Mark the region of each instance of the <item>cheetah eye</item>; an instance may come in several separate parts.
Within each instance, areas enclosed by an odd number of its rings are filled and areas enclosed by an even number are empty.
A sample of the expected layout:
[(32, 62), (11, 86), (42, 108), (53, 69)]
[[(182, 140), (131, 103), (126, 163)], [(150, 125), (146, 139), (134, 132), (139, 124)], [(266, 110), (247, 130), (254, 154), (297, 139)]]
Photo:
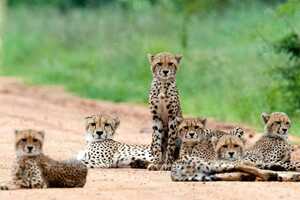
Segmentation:
[(168, 66), (173, 66), (173, 64), (174, 63), (170, 62), (169, 61)]
[(96, 126), (96, 123), (91, 123), (90, 125), (94, 127)]
[(105, 123), (104, 125), (105, 127), (109, 127), (111, 125), (109, 123)]
[(286, 125), (290, 125), (290, 122), (286, 122)]
[(26, 138), (22, 138), (21, 141), (23, 142), (27, 142), (27, 139)]
[(37, 142), (39, 141), (35, 138), (34, 137), (33, 142)]
[(240, 146), (236, 144), (235, 143), (234, 148), (238, 148)]
[(184, 126), (183, 128), (187, 130), (188, 128), (188, 126)]
[(197, 125), (193, 128), (197, 129), (201, 128)]
[(225, 148), (228, 148), (228, 145), (224, 145), (221, 147)]
[(162, 63), (160, 62), (155, 65), (159, 66), (162, 66)]
[(279, 121), (274, 122), (278, 125), (280, 125), (282, 123)]

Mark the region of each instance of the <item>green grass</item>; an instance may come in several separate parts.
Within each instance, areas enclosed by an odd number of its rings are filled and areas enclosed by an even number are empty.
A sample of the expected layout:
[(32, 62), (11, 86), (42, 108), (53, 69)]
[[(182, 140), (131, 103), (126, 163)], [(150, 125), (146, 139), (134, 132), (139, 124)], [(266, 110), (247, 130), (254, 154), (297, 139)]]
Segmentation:
[[(268, 72), (269, 68), (282, 61), (282, 56), (274, 54), (263, 40), (275, 41), (291, 31), (290, 23), (298, 33), (300, 29), (300, 12), (288, 19), (288, 23), (275, 15), (271, 8), (256, 4), (244, 6), (233, 8), (219, 14), (212, 12), (207, 15), (193, 16), (188, 26), (188, 49), (184, 50), (180, 44), (181, 15), (177, 13), (171, 13), (156, 7), (149, 10), (137, 11), (129, 13), (117, 8), (108, 8), (92, 10), (84, 9), (74, 9), (67, 13), (63, 14), (52, 8), (17, 7), (9, 9), (4, 45), (4, 52), (3, 65), (0, 70), (0, 74), (20, 77), (32, 84), (58, 84), (63, 85), (69, 90), (80, 96), (122, 102), (133, 102), (146, 104), (151, 80), (151, 71), (145, 55), (149, 52), (169, 51), (183, 54), (182, 65), (178, 72), (178, 85), (181, 95), (181, 100), (184, 114), (188, 114), (212, 117), (220, 120), (242, 122), (255, 126), (262, 131), (260, 115), (261, 111), (271, 111), (273, 107), (280, 109), (280, 105), (275, 105), (266, 98), (266, 92), (272, 80)], [(294, 124), (293, 132), (300, 134), (300, 125)], [(294, 117), (292, 121), (297, 121), (298, 117)]]

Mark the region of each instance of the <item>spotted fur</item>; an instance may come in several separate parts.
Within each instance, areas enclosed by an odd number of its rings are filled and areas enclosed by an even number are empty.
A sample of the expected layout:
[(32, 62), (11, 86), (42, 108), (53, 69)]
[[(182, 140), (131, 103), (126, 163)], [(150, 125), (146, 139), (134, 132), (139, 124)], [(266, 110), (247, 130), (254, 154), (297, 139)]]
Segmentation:
[[(275, 173), (269, 172), (263, 172), (254, 166), (244, 164), (239, 161), (231, 161), (221, 160), (205, 161), (197, 157), (184, 157), (186, 158), (176, 161), (172, 166), (171, 173), (171, 177), (172, 181), (218, 181), (227, 180), (229, 174), (224, 177), (218, 176), (218, 173), (239, 172), (243, 172), (248, 173), (255, 176), (251, 176), (250, 179), (253, 180), (253, 177), (260, 177), (264, 180), (273, 180), (277, 178)], [(234, 178), (241, 181), (244, 180), (249, 180), (249, 176), (243, 174), (239, 174), (239, 176)]]
[(291, 122), (287, 114), (280, 112), (274, 112), (270, 114), (262, 113), (262, 118), (265, 124), (265, 132), (263, 136), (251, 147), (246, 151), (243, 160), (250, 161), (256, 163), (258, 167), (265, 169), (270, 169), (280, 171), (300, 171), (300, 163), (298, 162), (291, 161), (291, 153), (293, 149), (292, 145), (288, 141), (288, 131), (291, 126)]
[[(217, 130), (206, 129), (206, 119), (196, 118), (184, 118), (178, 128), (178, 135), (182, 142), (180, 150), (180, 159), (184, 156), (195, 156), (204, 160), (205, 161), (214, 160), (221, 157), (219, 155), (229, 148), (232, 149), (232, 152), (225, 153), (223, 154), (227, 156), (232, 155), (234, 159), (236, 156), (240, 156), (244, 148), (244, 144), (243, 137), (244, 132), (241, 128), (237, 127), (232, 130), (228, 132)], [(223, 148), (226, 144), (228, 147)], [(215, 148), (217, 148), (217, 153), (215, 149)], [(239, 152), (235, 152), (238, 150)]]
[(139, 162), (148, 163), (144, 167), (149, 164), (153, 161), (153, 157), (149, 145), (130, 145), (119, 142), (114, 140), (113, 138), (120, 123), (118, 118), (110, 115), (100, 114), (98, 115), (93, 115), (86, 118), (86, 137), (87, 145), (86, 149), (78, 154), (77, 159), (84, 163), (87, 167), (92, 168), (109, 168), (132, 167), (142, 167), (136, 165), (135, 161), (138, 160)]
[(154, 55), (150, 55), (148, 56), (153, 77), (149, 98), (150, 110), (152, 115), (153, 125), (153, 132), (152, 137), (151, 150), (154, 156), (154, 162), (148, 166), (148, 170), (170, 170), (171, 166), (175, 159), (177, 132), (178, 121), (182, 118), (179, 95), (176, 85), (176, 73), (182, 56), (164, 52)]
[[(242, 130), (240, 129), (235, 129), (230, 133), (225, 134), (219, 138), (215, 137), (211, 138), (213, 140), (204, 139), (205, 143), (201, 142), (194, 146), (192, 152), (190, 149), (189, 153), (183, 152), (180, 159), (172, 165), (171, 173), (171, 177), (173, 181), (209, 181), (214, 180), (215, 176), (211, 176), (217, 172), (227, 172), (236, 168), (230, 163), (238, 162), (243, 155), (244, 147), (244, 141), (237, 135), (235, 130)], [(189, 131), (186, 131), (186, 134), (189, 134)], [(181, 130), (178, 132), (182, 134)], [(183, 148), (185, 143), (183, 141)], [(203, 144), (208, 144), (204, 146)]]
[(244, 141), (239, 136), (235, 135), (227, 134), (229, 135), (224, 135), (219, 139), (215, 141), (213, 139), (214, 148), (216, 155), (216, 159), (220, 160), (224, 160), (233, 161), (241, 159), (243, 155), (244, 151)]
[(74, 160), (66, 161), (56, 161), (43, 154), (42, 148), (44, 141), (44, 132), (28, 129), (30, 130), (21, 130), (15, 132), (16, 140), (15, 144), (17, 157), (12, 172), (12, 182), (8, 185), (0, 187), (0, 189), (5, 190), (9, 189), (34, 188), (49, 188), (56, 187), (54, 188), (67, 187), (82, 187), (86, 184), (87, 169), (84, 165), (79, 162)]

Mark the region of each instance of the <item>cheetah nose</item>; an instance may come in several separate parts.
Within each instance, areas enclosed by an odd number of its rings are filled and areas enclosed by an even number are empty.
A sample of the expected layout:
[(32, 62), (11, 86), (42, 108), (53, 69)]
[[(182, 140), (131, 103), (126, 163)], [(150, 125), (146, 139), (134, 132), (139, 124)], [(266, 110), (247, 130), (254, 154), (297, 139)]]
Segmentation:
[(235, 152), (230, 152), (228, 153), (230, 157), (233, 157), (234, 153)]
[(167, 70), (163, 70), (164, 75), (166, 76), (167, 75), (169, 71)]
[(282, 132), (287, 132), (287, 129), (285, 128), (281, 129), (284, 131)]
[(96, 131), (96, 133), (99, 137), (100, 136), (103, 134), (103, 131)]
[(28, 151), (31, 152), (33, 148), (33, 146), (27, 146)]
[(192, 132), (188, 134), (192, 137), (194, 137), (195, 133), (193, 132)]

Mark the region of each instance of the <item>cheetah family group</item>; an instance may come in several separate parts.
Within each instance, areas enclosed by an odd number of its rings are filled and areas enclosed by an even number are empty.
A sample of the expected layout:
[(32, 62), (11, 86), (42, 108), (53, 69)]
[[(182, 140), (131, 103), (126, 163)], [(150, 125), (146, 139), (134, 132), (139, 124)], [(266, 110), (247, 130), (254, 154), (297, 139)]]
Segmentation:
[[(3, 190), (19, 189), (24, 188), (83, 187), (86, 182), (88, 168), (117, 168), (126, 167), (170, 171), (172, 181), (253, 181), (257, 180), (266, 181), (300, 181), (300, 162), (291, 160), (292, 146), (288, 141), (288, 131), (291, 125), (289, 117), (283, 112), (262, 113), (262, 118), (265, 125), (265, 132), (256, 143), (246, 148), (245, 145), (246, 141), (243, 129), (237, 126), (228, 132), (206, 128), (206, 118), (183, 118), (181, 110), (179, 95), (176, 85), (176, 73), (179, 67), (182, 56), (165, 52), (148, 56), (153, 77), (149, 98), (150, 109), (152, 117), (152, 141), (150, 145), (132, 145), (119, 142), (113, 139), (120, 122), (119, 117), (103, 113), (91, 115), (85, 118), (85, 132), (86, 148), (78, 153), (75, 160), (57, 161), (43, 154), (43, 148), (45, 133), (34, 129), (16, 130), (15, 135), (16, 160), (13, 167), (11, 182), (0, 187)], [(294, 173), (284, 173), (288, 171), (294, 171)]]

